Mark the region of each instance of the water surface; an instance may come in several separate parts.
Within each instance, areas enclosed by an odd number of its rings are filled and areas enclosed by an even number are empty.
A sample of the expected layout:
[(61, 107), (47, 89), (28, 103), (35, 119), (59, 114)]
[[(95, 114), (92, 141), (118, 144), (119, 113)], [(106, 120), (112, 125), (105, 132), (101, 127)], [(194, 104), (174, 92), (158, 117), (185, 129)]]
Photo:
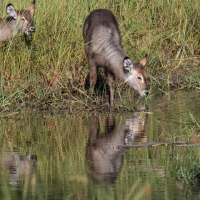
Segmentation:
[(0, 199), (13, 199), (17, 200), (28, 199), (104, 199), (139, 199), (140, 194), (143, 199), (153, 200), (170, 199), (200, 199), (199, 174), (200, 113), (200, 94), (196, 92), (174, 92), (155, 96), (138, 105), (138, 109), (148, 105), (148, 112), (135, 112), (83, 113), (75, 116), (65, 112), (57, 114), (52, 114), (37, 112), (20, 113), (1, 119), (0, 137), (1, 149)]

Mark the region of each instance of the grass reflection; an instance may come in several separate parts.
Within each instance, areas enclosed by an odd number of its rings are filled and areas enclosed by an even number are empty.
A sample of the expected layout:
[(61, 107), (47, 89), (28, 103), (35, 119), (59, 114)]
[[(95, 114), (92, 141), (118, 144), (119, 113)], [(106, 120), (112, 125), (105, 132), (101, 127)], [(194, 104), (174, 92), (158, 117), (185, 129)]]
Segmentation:
[[(17, 116), (1, 121), (1, 131), (4, 133), (0, 137), (1, 146), (4, 147), (2, 152), (9, 151), (12, 155), (17, 148), (17, 156), (21, 158), (28, 154), (32, 154), (37, 155), (37, 162), (34, 179), (30, 179), (30, 175), (20, 177), (20, 181), (16, 183), (16, 188), (12, 188), (8, 177), (11, 175), (10, 168), (5, 168), (5, 172), (1, 179), (1, 192), (0, 196), (4, 199), (16, 199), (48, 199), (52, 198), (57, 199), (61, 196), (67, 199), (75, 198), (76, 199), (90, 199), (96, 197), (99, 199), (119, 199), (124, 198), (129, 199), (133, 196), (137, 197), (137, 199), (141, 199), (140, 197), (147, 189), (143, 185), (143, 183), (139, 182), (135, 185), (135, 179), (130, 185), (127, 178), (124, 179), (112, 186), (106, 187), (102, 187), (89, 177), (85, 165), (85, 153), (88, 140), (88, 125), (91, 119), (86, 116), (82, 116), (74, 118), (70, 115), (59, 115), (55, 116), (35, 114), (28, 115), (25, 115), (25, 117)], [(105, 115), (99, 118), (101, 125), (105, 124)], [(16, 168), (19, 167), (16, 157), (13, 162), (16, 166)], [(134, 189), (136, 186), (140, 188), (139, 191)], [(4, 166), (3, 161), (0, 166)], [(35, 188), (33, 191), (33, 183)], [(10, 123), (5, 123), (6, 120)]]
[[(124, 141), (131, 140), (130, 134), (133, 127), (136, 127), (135, 122), (135, 113), (128, 112), (118, 113), (114, 113), (114, 121), (109, 128), (107, 119), (110, 113), (94, 113), (94, 115), (87, 113), (78, 116), (66, 113), (60, 114), (45, 114), (35, 111), (35, 112), (16, 114), (0, 120), (1, 169), (0, 178), (0, 199), (13, 199), (17, 200), (28, 199), (116, 199), (143, 199), (152, 200), (157, 198), (161, 199), (167, 196), (169, 200), (177, 197), (188, 197), (185, 199), (198, 199), (199, 183), (199, 148), (190, 146), (180, 146), (168, 145), (130, 148), (122, 151), (116, 148), (119, 143)], [(199, 120), (198, 113), (191, 109), (192, 103), (187, 104), (182, 102), (178, 104), (179, 100), (159, 98), (150, 102), (152, 110), (146, 121), (143, 118), (147, 113), (143, 117), (142, 113), (138, 113), (139, 117), (140, 130), (142, 130), (142, 143), (137, 134), (137, 140), (133, 140), (129, 143), (140, 144), (145, 144), (149, 142), (160, 142), (164, 143), (184, 140), (193, 144), (198, 142), (199, 126), (198, 128)], [(86, 159), (87, 151), (92, 155), (97, 153), (97, 147), (107, 148), (108, 141), (114, 149), (114, 153), (108, 155), (117, 156), (119, 152), (123, 157), (123, 161), (120, 166), (117, 176), (112, 184), (103, 184), (97, 180), (92, 176), (91, 171), (88, 167), (94, 166), (94, 159)], [(11, 174), (11, 169), (5, 165), (3, 158), (4, 152), (16, 152), (14, 161), (16, 170), (18, 172), (19, 164), (27, 155), (37, 155), (37, 163), (34, 169), (31, 173), (18, 173), (16, 185), (13, 187), (10, 182)], [(92, 129), (98, 133), (92, 140), (96, 145), (87, 150), (90, 138), (90, 133)], [(161, 105), (162, 101), (166, 103), (168, 111), (161, 109), (155, 105)], [(126, 134), (122, 135), (125, 129)], [(102, 161), (96, 166), (99, 167)], [(144, 120), (146, 124), (143, 129), (144, 122)], [(96, 120), (99, 122), (95, 125)], [(184, 110), (183, 107), (188, 108)]]

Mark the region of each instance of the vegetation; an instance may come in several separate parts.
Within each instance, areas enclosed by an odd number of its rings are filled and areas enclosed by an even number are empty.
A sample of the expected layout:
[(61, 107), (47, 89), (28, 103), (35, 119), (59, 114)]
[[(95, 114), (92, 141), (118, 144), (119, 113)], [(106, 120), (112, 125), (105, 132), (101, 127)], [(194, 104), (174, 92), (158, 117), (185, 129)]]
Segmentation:
[[(84, 126), (90, 122), (90, 117), (85, 116), (73, 117), (67, 113), (63, 115), (55, 115), (53, 116), (48, 114), (44, 116), (39, 113), (32, 113), (27, 117), (26, 113), (24, 117), (21, 113), (10, 118), (1, 120), (0, 123), (2, 132), (5, 132), (0, 136), (1, 150), (1, 161), (0, 166), (2, 170), (0, 174), (1, 181), (0, 190), (0, 197), (7, 200), (14, 199), (59, 199), (63, 196), (63, 199), (94, 199), (130, 199), (133, 197), (137, 200), (141, 199), (149, 193), (149, 186), (140, 180), (136, 181), (128, 182), (128, 177), (126, 179), (120, 178), (120, 179), (116, 186), (118, 189), (118, 196), (115, 192), (115, 185), (108, 185), (108, 187), (101, 187), (99, 183), (90, 178), (87, 168), (86, 149), (88, 138), (88, 126)], [(6, 163), (4, 159), (2, 159), (7, 152), (16, 152), (21, 156), (29, 154), (37, 156), (37, 161), (36, 170), (25, 170), (25, 175), (21, 174), (19, 170), (13, 171), (19, 176), (9, 176), (9, 172), (10, 168), (6, 168), (3, 164)], [(105, 123), (105, 116), (102, 116), (100, 123)], [(16, 180), (17, 185), (14, 185), (13, 180)], [(11, 132), (7, 132), (9, 128)], [(125, 172), (127, 176), (129, 175)]]
[[(103, 180), (90, 175), (89, 164), (91, 161), (87, 159), (86, 152), (89, 136), (90, 126), (94, 128), (94, 124), (90, 122), (94, 117), (94, 115), (82, 115), (76, 116), (66, 113), (62, 115), (41, 114), (41, 112), (35, 112), (28, 115), (18, 114), (12, 117), (5, 118), (0, 121), (0, 130), (2, 134), (0, 136), (1, 152), (0, 156), (1, 160), (0, 166), (1, 170), (0, 176), (1, 180), (0, 191), (0, 199), (30, 199), (98, 199), (144, 199), (149, 200), (169, 196), (168, 200), (180, 197), (187, 199), (198, 199), (199, 193), (199, 172), (200, 168), (199, 163), (199, 151), (198, 147), (190, 146), (158, 146), (135, 148), (131, 148), (126, 150), (123, 155), (123, 162), (120, 171), (114, 184), (108, 182), (106, 186), (100, 182)], [(161, 121), (166, 118), (166, 114), (159, 113), (148, 119), (148, 132), (146, 132), (148, 141), (164, 142), (173, 140), (170, 138), (170, 132), (176, 132), (177, 140), (183, 138), (196, 137), (199, 130), (195, 133), (196, 124), (190, 123), (187, 119), (175, 124), (176, 128), (170, 126), (157, 129)], [(10, 152), (15, 153), (23, 157), (28, 154), (37, 155), (37, 161), (36, 170), (24, 170), (24, 174), (19, 170), (13, 171), (19, 176), (12, 176), (8, 173), (11, 168), (5, 168), (3, 156)], [(116, 127), (120, 126), (124, 121), (133, 117), (133, 113), (116, 114)], [(101, 114), (98, 116), (99, 122), (99, 131), (101, 135), (105, 132), (107, 114)], [(181, 131), (182, 125), (185, 125), (186, 129)], [(163, 130), (166, 130), (166, 134)]]
[[(74, 1), (58, 0), (54, 1), (46, 0), (36, 1), (36, 8), (34, 16), (36, 31), (30, 42), (26, 40), (23, 35), (17, 36), (11, 41), (4, 42), (0, 44), (0, 72), (1, 76), (0, 83), (0, 108), (1, 112), (13, 109), (18, 109), (22, 106), (37, 107), (44, 109), (48, 108), (49, 106), (64, 109), (73, 107), (86, 108), (92, 107), (88, 104), (93, 102), (87, 95), (87, 91), (85, 88), (85, 81), (88, 71), (82, 35), (82, 31), (84, 20), (91, 10), (98, 8), (105, 8), (109, 9), (116, 15), (121, 32), (124, 49), (137, 61), (147, 53), (149, 57), (148, 65), (147, 69), (150, 77), (150, 82), (151, 90), (154, 91), (159, 88), (164, 92), (172, 87), (183, 89), (198, 89), (200, 82), (199, 68), (200, 40), (200, 5), (199, 0), (180, 0), (172, 1), (150, 0), (128, 1), (124, 0), (120, 1), (107, 1), (103, 0), (93, 1)], [(121, 94), (130, 94), (130, 88), (119, 82), (116, 91)], [(0, 3), (0, 17), (6, 17), (5, 9), (10, 0), (6, 0)], [(16, 9), (22, 9), (30, 4), (25, 1), (17, 0), (13, 3)], [(107, 91), (102, 88), (98, 90)], [(97, 101), (94, 105), (99, 105)], [(127, 87), (125, 91), (122, 88)], [(103, 85), (106, 81), (102, 81)]]

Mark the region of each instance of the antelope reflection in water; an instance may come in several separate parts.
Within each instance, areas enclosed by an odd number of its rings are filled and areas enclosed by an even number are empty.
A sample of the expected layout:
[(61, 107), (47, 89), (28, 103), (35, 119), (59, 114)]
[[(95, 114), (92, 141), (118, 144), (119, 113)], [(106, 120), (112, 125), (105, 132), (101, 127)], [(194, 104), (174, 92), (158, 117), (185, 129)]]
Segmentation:
[(0, 166), (7, 171), (8, 171), (9, 175), (9, 183), (12, 187), (16, 187), (16, 189), (21, 185), (20, 182), (28, 181), (28, 184), (26, 185), (31, 185), (31, 187), (32, 191), (35, 187), (36, 181), (35, 169), (37, 162), (37, 157), (34, 155), (28, 155), (22, 156), (17, 152), (16, 152), (5, 151), (1, 152), (1, 159)]
[(133, 144), (133, 142), (138, 141), (147, 142), (147, 138), (145, 133), (146, 131), (147, 115), (142, 115), (136, 113), (132, 119), (126, 119), (124, 123), (117, 125), (116, 126), (114, 114), (108, 114), (106, 121), (106, 130), (104, 134), (99, 135), (99, 125), (98, 127), (99, 122), (98, 117), (91, 117), (91, 122), (88, 143), (86, 150), (86, 160), (88, 168), (87, 168), (89, 173), (94, 179), (103, 184), (109, 184), (114, 183), (122, 167), (123, 161), (123, 156), (127, 148), (121, 146)]

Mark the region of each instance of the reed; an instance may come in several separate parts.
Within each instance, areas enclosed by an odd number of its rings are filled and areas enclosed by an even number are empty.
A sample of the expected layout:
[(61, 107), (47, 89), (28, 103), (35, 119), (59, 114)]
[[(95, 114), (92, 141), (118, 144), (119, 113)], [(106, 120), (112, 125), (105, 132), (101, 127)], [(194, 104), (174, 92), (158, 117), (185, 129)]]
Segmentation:
[[(149, 57), (148, 65), (147, 69), (151, 80), (150, 82), (151, 90), (156, 91), (159, 87), (163, 92), (176, 87), (183, 89), (187, 88), (194, 89), (199, 88), (199, 56), (200, 50), (199, 37), (200, 5), (198, 0), (193, 0), (189, 1), (185, 0), (167, 1), (156, 0), (150, 1), (107, 1), (103, 0), (93, 1), (72, 1), (58, 0), (54, 1), (46, 0), (36, 1), (36, 10), (34, 16), (36, 31), (30, 42), (26, 41), (23, 35), (16, 36), (13, 40), (1, 43), (0, 62), (0, 72), (1, 76), (0, 83), (0, 110), (4, 111), (15, 107), (19, 108), (23, 105), (34, 107), (44, 107), (51, 102), (56, 102), (56, 106), (61, 107), (66, 100), (73, 100), (83, 105), (91, 102), (86, 95), (80, 95), (80, 90), (82, 94), (87, 94), (85, 87), (85, 78), (87, 77), (88, 71), (82, 35), (82, 31), (84, 20), (91, 10), (98, 8), (106, 8), (111, 10), (115, 14), (118, 21), (121, 32), (124, 49), (136, 60), (142, 57), (147, 53)], [(7, 0), (0, 3), (0, 17), (6, 17), (5, 11), (6, 5), (11, 2)], [(15, 7), (20, 9), (28, 6), (26, 1), (15, 0)], [(78, 93), (76, 100), (72, 97), (72, 93)], [(125, 94), (129, 94), (129, 87), (126, 86)], [(121, 88), (123, 84), (119, 83), (117, 88)], [(74, 90), (75, 86), (79, 90)]]

